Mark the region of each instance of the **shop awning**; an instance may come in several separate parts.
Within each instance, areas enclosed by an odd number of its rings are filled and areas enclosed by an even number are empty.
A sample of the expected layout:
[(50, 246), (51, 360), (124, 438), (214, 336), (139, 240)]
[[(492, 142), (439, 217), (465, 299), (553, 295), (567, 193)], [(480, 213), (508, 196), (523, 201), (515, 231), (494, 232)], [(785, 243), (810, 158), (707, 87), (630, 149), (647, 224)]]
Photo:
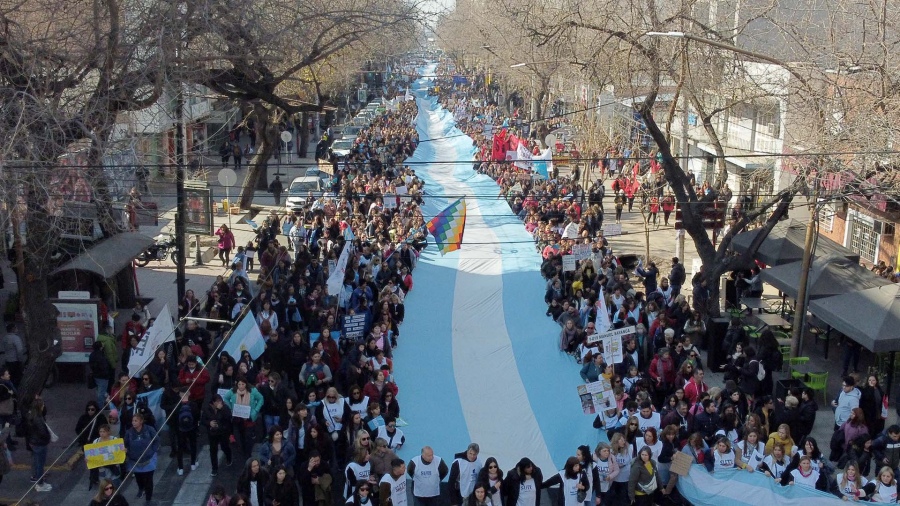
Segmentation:
[[(810, 300), (842, 294), (847, 294), (881, 286), (892, 284), (889, 280), (879, 277), (861, 266), (855, 261), (839, 256), (827, 256), (813, 260), (808, 277), (808, 288)], [(777, 288), (791, 298), (797, 299), (802, 267), (802, 262), (795, 262), (761, 270), (761, 280)]]
[(900, 285), (893, 283), (883, 286), (810, 301), (810, 310), (819, 319), (871, 351), (875, 353), (893, 351), (900, 351), (900, 335), (897, 331), (900, 327)]
[[(769, 234), (763, 241), (756, 253), (754, 258), (770, 266), (775, 266), (800, 261), (803, 255), (807, 224), (794, 220), (788, 220), (775, 225)], [(844, 257), (858, 264), (860, 258), (858, 254), (825, 237), (820, 235), (817, 241), (814, 257), (823, 257), (831, 255)], [(732, 241), (733, 250), (741, 254), (747, 251), (761, 229), (756, 229), (735, 235)]]
[(125, 267), (130, 264), (135, 257), (149, 246), (154, 243), (153, 239), (145, 235), (135, 232), (125, 232), (100, 241), (70, 261), (54, 270), (51, 275), (70, 270), (77, 270), (93, 272), (106, 279), (114, 276)]

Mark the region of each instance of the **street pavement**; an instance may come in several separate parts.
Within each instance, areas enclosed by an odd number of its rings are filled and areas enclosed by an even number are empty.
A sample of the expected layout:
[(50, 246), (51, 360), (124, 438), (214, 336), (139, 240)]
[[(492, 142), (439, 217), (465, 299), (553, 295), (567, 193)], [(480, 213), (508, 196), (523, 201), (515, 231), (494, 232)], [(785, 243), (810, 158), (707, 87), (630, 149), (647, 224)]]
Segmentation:
[[(77, 419), (84, 411), (85, 402), (94, 398), (94, 393), (83, 384), (59, 383), (43, 392), (48, 408), (48, 423), (60, 436), (60, 441), (50, 444), (47, 481), (54, 486), (52, 492), (40, 493), (33, 490), (30, 482), (30, 455), (22, 443), (13, 455), (15, 465), (13, 471), (6, 475), (0, 488), (0, 504), (14, 504), (24, 497), (22, 504), (87, 504), (97, 490), (88, 491), (88, 475), (84, 462), (71, 440)], [(230, 467), (220, 466), (218, 477), (211, 477), (208, 452), (203, 434), (198, 454), (200, 467), (181, 476), (176, 475), (176, 466), (169, 457), (168, 435), (164, 435), (158, 467), (155, 476), (156, 489), (154, 500), (155, 504), (192, 505), (203, 504), (213, 483), (222, 483), (231, 494), (243, 466), (243, 460), (235, 448), (234, 464)], [(163, 262), (152, 262), (146, 267), (137, 269), (137, 279), (141, 296), (152, 299), (148, 307), (154, 316), (167, 304), (176, 313), (175, 265), (169, 260)], [(187, 286), (202, 300), (217, 275), (226, 273), (219, 260), (210, 258), (214, 251), (203, 247), (203, 266), (193, 266), (194, 249), (188, 251)], [(645, 254), (645, 240), (643, 220), (636, 207), (633, 213), (623, 212), (622, 226), (623, 235), (608, 238), (617, 254)], [(170, 184), (151, 182), (149, 199), (158, 202), (161, 214), (158, 227), (141, 227), (141, 232), (151, 237), (174, 229), (174, 193)], [(677, 238), (673, 228), (661, 226), (650, 231), (650, 254), (666, 274), (670, 258), (675, 254)], [(810, 370), (831, 370), (829, 394), (836, 393), (840, 382), (834, 367), (842, 350), (832, 345), (830, 362), (823, 359), (821, 345), (816, 347), (807, 335), (806, 347), (811, 359)], [(827, 403), (821, 403), (813, 434), (822, 446), (830, 440), (833, 417)], [(230, 223), (238, 245), (245, 244), (255, 236), (251, 226), (245, 222), (248, 210), (242, 210), (242, 215), (231, 215)], [(306, 165), (269, 165), (269, 181), (280, 170), (286, 187), (292, 178), (304, 174)], [(275, 208), (273, 197), (266, 192), (256, 192), (253, 206), (262, 206), (264, 214)], [(7, 283), (5, 289), (0, 291), (0, 301), (4, 301), (15, 288), (15, 278), (5, 261), (2, 266)], [(685, 242), (684, 260), (687, 270), (691, 270), (696, 252), (689, 237)], [(131, 504), (136, 504), (136, 487), (130, 479), (123, 488), (124, 494)], [(722, 375), (710, 370), (705, 378), (711, 386), (722, 386)], [(230, 221), (220, 208), (215, 217), (215, 227)], [(125, 307), (116, 323), (120, 330), (131, 312)], [(218, 164), (210, 168), (210, 184), (216, 186)], [(863, 370), (872, 362), (872, 355), (864, 351), (861, 363)], [(890, 409), (888, 424), (895, 423), (897, 415)], [(246, 167), (238, 173), (238, 181), (242, 181), (246, 171)], [(605, 204), (606, 211), (612, 210), (611, 197)], [(776, 381), (786, 376), (783, 372), (776, 372)], [(216, 191), (216, 197), (220, 201), (225, 192)], [(305, 159), (300, 164), (311, 164), (313, 160)], [(236, 196), (239, 191), (236, 187), (231, 195)]]

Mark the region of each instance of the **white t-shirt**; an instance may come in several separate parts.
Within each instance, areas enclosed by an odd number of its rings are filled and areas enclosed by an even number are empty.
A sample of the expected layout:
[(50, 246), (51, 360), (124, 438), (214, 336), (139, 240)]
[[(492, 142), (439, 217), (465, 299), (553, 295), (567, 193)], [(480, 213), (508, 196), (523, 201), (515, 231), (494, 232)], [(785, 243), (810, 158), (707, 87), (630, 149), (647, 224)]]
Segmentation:
[(536, 501), (536, 485), (533, 478), (527, 478), (519, 484), (519, 495), (517, 501), (516, 506), (534, 506)]

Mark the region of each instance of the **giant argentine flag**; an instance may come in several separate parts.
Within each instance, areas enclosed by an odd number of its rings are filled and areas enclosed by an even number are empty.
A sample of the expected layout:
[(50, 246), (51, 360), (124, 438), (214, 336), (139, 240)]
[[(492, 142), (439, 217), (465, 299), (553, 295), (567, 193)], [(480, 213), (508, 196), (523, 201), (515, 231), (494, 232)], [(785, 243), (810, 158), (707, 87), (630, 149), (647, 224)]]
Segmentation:
[[(431, 82), (424, 78), (414, 86), (419, 112), (415, 123), (421, 142), (408, 163), (416, 167), (416, 175), (424, 181), (429, 194), (421, 210), (426, 222), (459, 198), (466, 199), (466, 247), (443, 255), (432, 244), (422, 251), (415, 272), (415, 287), (404, 301), (406, 310), (399, 347), (393, 350), (396, 382), (401, 386), (407, 445), (398, 453), (406, 459), (417, 456), (421, 447), (427, 445), (447, 461), (471, 442), (479, 443), (482, 456), (496, 456), (502, 469), (510, 469), (523, 457), (529, 457), (550, 477), (581, 444), (595, 445), (599, 434), (592, 426), (593, 417), (583, 414), (576, 387), (581, 383), (578, 366), (570, 356), (557, 352), (560, 327), (546, 316), (545, 283), (540, 274), (541, 256), (535, 251), (533, 239), (504, 200), (495, 198), (500, 189), (493, 180), (472, 170), (473, 144), (455, 125), (451, 114), (423, 91)], [(434, 68), (424, 70), (423, 75), (433, 75)]]

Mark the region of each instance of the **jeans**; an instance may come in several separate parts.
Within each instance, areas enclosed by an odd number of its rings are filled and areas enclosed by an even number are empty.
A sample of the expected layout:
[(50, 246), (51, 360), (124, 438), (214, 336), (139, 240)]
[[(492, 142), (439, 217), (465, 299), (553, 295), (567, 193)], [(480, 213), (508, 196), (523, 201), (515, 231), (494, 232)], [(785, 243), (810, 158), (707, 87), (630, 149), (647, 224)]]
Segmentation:
[(152, 498), (154, 485), (153, 480), (154, 471), (150, 471), (146, 472), (133, 472), (139, 491), (143, 491), (145, 497), (147, 502), (151, 502)]
[(178, 467), (178, 469), (183, 469), (182, 463), (185, 452), (190, 450), (190, 464), (197, 463), (197, 430), (186, 432), (178, 432), (178, 446), (176, 450), (176, 456)]
[(43, 484), (44, 482), (43, 476), (45, 471), (45, 467), (48, 451), (48, 446), (38, 446), (32, 445), (32, 474), (33, 478), (37, 479), (39, 484)]
[(234, 418), (233, 428), (235, 437), (242, 451), (245, 458), (249, 458), (252, 454), (254, 443), (255, 425), (247, 426), (245, 424), (245, 420), (240, 418)]
[(278, 425), (280, 421), (280, 416), (276, 415), (264, 415), (264, 422), (265, 426), (266, 434), (268, 434), (268, 430), (274, 425)]
[(224, 434), (220, 435), (209, 435), (209, 452), (211, 463), (212, 472), (217, 474), (219, 461), (218, 456), (219, 449), (220, 447), (225, 456), (227, 464), (232, 461), (232, 453), (229, 440), (229, 434)]
[(98, 405), (102, 408), (106, 403), (106, 397), (108, 393), (109, 379), (93, 378), (97, 386), (96, 389), (96, 394)]

